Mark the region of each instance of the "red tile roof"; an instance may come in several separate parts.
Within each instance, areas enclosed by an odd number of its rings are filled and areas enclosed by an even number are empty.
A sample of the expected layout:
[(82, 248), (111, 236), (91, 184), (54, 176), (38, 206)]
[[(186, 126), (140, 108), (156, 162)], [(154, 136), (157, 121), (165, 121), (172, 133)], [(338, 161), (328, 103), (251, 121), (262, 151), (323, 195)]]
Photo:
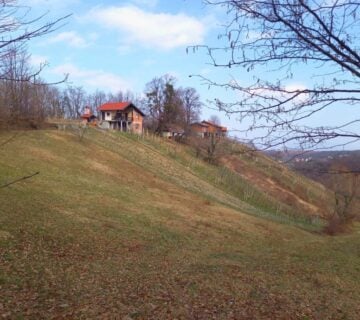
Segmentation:
[(106, 103), (100, 106), (98, 110), (101, 111), (123, 111), (129, 107), (131, 106), (139, 113), (143, 116), (145, 116), (146, 115), (131, 102), (113, 102), (111, 103)]
[(210, 121), (205, 121), (205, 120), (201, 122), (204, 124), (209, 125), (214, 127), (221, 128), (221, 126), (214, 123)]
[(227, 128), (223, 126), (219, 125), (216, 124), (210, 121), (202, 121), (202, 123), (208, 125), (221, 129), (221, 131), (226, 132), (227, 130)]
[(209, 127), (209, 125), (203, 123), (197, 122), (196, 123), (192, 123), (191, 126), (198, 126), (205, 127)]
[(131, 103), (132, 102), (117, 102), (113, 103), (106, 103), (99, 107), (99, 110), (102, 111), (112, 111), (123, 110), (127, 108)]

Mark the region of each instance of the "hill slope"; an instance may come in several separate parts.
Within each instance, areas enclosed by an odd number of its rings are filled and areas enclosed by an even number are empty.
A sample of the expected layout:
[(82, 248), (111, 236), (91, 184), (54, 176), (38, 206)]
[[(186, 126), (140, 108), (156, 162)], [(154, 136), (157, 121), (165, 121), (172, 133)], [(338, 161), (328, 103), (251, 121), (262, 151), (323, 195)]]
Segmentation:
[[(40, 175), (0, 190), (0, 315), (6, 318), (91, 318), (174, 319), (254, 319), (305, 319), (310, 318), (333, 319), (355, 319), (359, 311), (360, 287), (356, 279), (360, 278), (359, 232), (336, 238), (325, 237), (309, 231), (318, 229), (321, 222), (305, 211), (300, 215), (276, 201), (276, 197), (262, 193), (260, 187), (252, 186), (248, 180), (236, 175), (236, 167), (219, 167), (211, 166), (192, 156), (190, 150), (179, 145), (115, 133), (106, 133), (90, 130), (81, 141), (72, 132), (44, 131), (30, 131), (20, 135), (0, 148), (0, 184), (40, 170)], [(0, 134), (0, 144), (12, 135)]]

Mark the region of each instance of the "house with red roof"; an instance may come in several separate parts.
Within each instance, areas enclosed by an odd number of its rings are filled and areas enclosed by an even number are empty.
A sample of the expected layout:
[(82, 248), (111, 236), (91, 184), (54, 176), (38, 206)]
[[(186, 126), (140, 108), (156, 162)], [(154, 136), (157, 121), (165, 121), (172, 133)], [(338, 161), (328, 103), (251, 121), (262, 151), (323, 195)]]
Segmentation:
[(79, 117), (81, 118), (83, 123), (86, 124), (91, 124), (96, 125), (96, 120), (97, 120), (96, 116), (92, 113), (90, 107), (86, 106), (81, 116)]
[(144, 113), (139, 109), (131, 102), (114, 102), (112, 103), (106, 103), (100, 106), (99, 109), (100, 118), (102, 127), (120, 131), (125, 132), (133, 132), (139, 134), (143, 133), (143, 127)]
[(193, 123), (191, 125), (191, 131), (198, 136), (204, 138), (212, 136), (218, 137), (222, 137), (226, 136), (227, 130), (227, 128), (216, 124), (210, 121), (201, 121), (203, 122), (199, 122)]

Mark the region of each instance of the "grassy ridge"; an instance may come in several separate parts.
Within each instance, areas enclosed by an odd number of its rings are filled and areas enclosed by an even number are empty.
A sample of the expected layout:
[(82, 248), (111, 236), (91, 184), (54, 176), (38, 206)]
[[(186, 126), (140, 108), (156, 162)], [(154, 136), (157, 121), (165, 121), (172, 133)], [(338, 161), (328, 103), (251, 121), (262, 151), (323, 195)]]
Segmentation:
[[(113, 145), (118, 145), (117, 152), (128, 159), (164, 178), (176, 184), (222, 204), (230, 206), (235, 209), (239, 209), (255, 215), (260, 216), (279, 222), (298, 225), (308, 229), (315, 230), (322, 226), (321, 219), (308, 213), (305, 208), (299, 209), (295, 208), (268, 193), (257, 186), (255, 181), (249, 181), (241, 175), (225, 166), (212, 166), (195, 157), (192, 149), (178, 144), (169, 142), (152, 136), (140, 138), (136, 136), (113, 133), (109, 133)], [(309, 192), (314, 192), (316, 200), (324, 202), (326, 194), (321, 186), (288, 170), (278, 164), (263, 156), (259, 156), (259, 161), (255, 161), (251, 158), (246, 161), (248, 171), (250, 166), (252, 171), (266, 171), (266, 175), (280, 176), (285, 188), (301, 187)], [(134, 140), (140, 147), (145, 147), (145, 153), (138, 149), (134, 149)], [(233, 148), (243, 148), (239, 145), (234, 144)]]
[[(189, 172), (193, 176), (191, 181), (184, 186), (195, 192), (200, 192), (202, 196), (209, 197), (225, 205), (229, 205), (236, 209), (244, 210), (248, 213), (264, 217), (279, 222), (294, 224), (312, 230), (316, 230), (322, 227), (323, 223), (319, 216), (306, 212), (306, 207), (297, 208), (268, 193), (266, 188), (262, 188), (256, 184), (256, 181), (246, 179), (243, 175), (235, 172), (225, 165), (215, 166), (210, 165), (196, 158), (192, 149), (154, 137), (144, 137), (140, 138), (132, 135), (120, 135), (120, 140), (125, 137), (139, 141), (147, 147), (147, 152), (171, 159), (170, 170), (166, 171), (160, 162), (156, 162), (155, 157), (142, 158), (139, 163), (157, 174), (162, 174), (166, 178), (179, 185), (184, 185), (188, 180), (183, 176), (183, 172)], [(315, 203), (319, 202), (322, 207), (331, 201), (323, 186), (298, 175), (268, 158), (258, 154), (256, 161), (246, 153), (241, 145), (235, 143), (231, 145), (232, 153), (242, 152), (243, 156), (237, 156), (246, 164), (245, 171), (262, 172), (262, 179), (269, 177), (277, 178), (276, 183), (280, 184), (298, 194), (306, 190), (305, 200)], [(196, 184), (200, 181), (205, 181), (215, 187), (217, 192), (221, 190), (237, 199), (236, 204), (231, 200), (218, 198), (202, 187), (196, 189)], [(174, 176), (174, 164), (180, 165), (181, 176)], [(127, 151), (131, 144), (126, 148), (120, 150), (127, 150), (121, 155), (126, 156)]]
[[(360, 287), (357, 280), (360, 276), (359, 225), (353, 234), (334, 238), (321, 236), (295, 227), (299, 224), (286, 215), (278, 214), (289, 222), (280, 224), (275, 222), (277, 216), (270, 212), (266, 219), (261, 218), (265, 211), (245, 203), (232, 192), (221, 186), (222, 169), (210, 166), (191, 156), (189, 150), (149, 139), (137, 141), (137, 137), (89, 131), (81, 142), (72, 132), (32, 131), (20, 136), (0, 149), (0, 184), (39, 170), (41, 175), (0, 190), (0, 315), (6, 319), (76, 318), (187, 319), (356, 319), (359, 312)], [(0, 134), (0, 143), (8, 138), (10, 134)]]

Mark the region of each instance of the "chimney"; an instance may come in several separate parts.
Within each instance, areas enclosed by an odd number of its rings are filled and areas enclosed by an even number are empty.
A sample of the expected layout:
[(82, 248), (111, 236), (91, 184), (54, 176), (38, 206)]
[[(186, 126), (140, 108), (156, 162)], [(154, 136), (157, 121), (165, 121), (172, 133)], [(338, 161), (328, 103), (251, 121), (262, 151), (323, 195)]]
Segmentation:
[(86, 115), (90, 115), (91, 111), (89, 106), (85, 106), (84, 110), (84, 114)]

